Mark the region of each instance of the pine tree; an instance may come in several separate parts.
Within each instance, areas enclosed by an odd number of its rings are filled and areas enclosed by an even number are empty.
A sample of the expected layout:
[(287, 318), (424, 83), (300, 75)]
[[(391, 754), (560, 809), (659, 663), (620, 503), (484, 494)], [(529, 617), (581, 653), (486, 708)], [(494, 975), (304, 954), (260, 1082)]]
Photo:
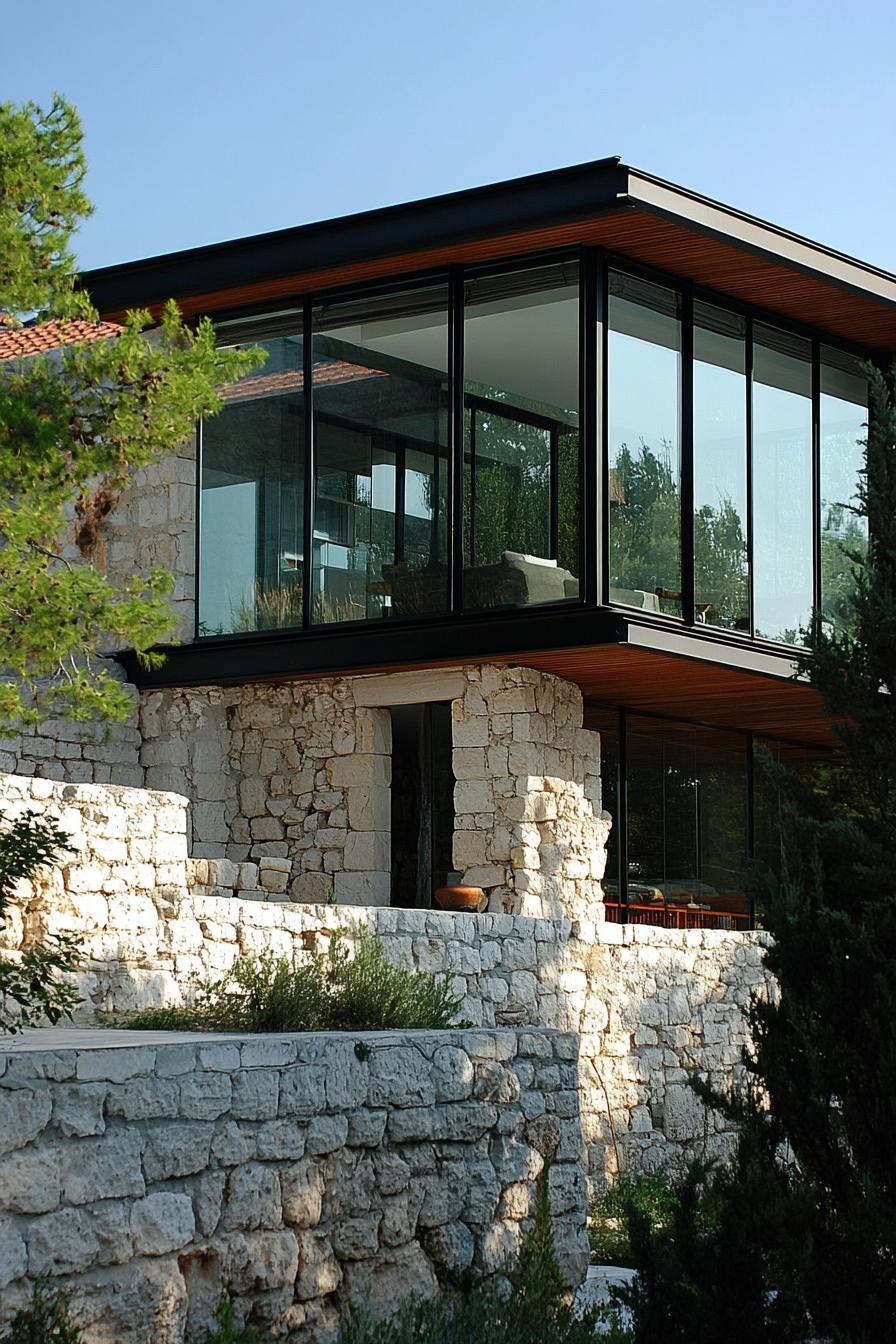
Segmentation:
[[(730, 1305), (737, 1301), (742, 1338), (834, 1341), (843, 1344), (890, 1338), (896, 1321), (896, 1147), (896, 755), (896, 369), (889, 375), (870, 369), (871, 405), (865, 467), (857, 509), (869, 522), (868, 550), (850, 555), (855, 581), (849, 625), (832, 625), (815, 616), (799, 668), (823, 698), (841, 744), (836, 760), (813, 778), (768, 766), (780, 795), (780, 865), (760, 875), (772, 943), (765, 959), (781, 993), (751, 1009), (754, 1045), (747, 1060), (749, 1086), (737, 1095), (706, 1100), (727, 1110), (743, 1127), (733, 1171), (693, 1175), (672, 1233), (653, 1239), (631, 1223), (641, 1278), (626, 1295), (635, 1314), (635, 1338), (641, 1343), (734, 1338)], [(700, 1225), (698, 1211), (708, 1203), (715, 1212), (710, 1226)]]
[[(134, 472), (187, 440), (197, 419), (214, 413), (221, 404), (216, 388), (257, 363), (257, 355), (217, 350), (212, 325), (205, 319), (191, 330), (170, 302), (150, 340), (145, 333), (153, 322), (147, 312), (129, 313), (117, 338), (76, 342), (51, 353), (0, 362), (0, 727), (58, 712), (75, 719), (125, 717), (131, 706), (117, 679), (96, 660), (99, 648), (129, 646), (150, 661), (152, 646), (171, 631), (173, 620), (167, 598), (173, 580), (160, 570), (136, 575), (117, 588), (96, 564), (98, 533)], [(77, 283), (77, 270), (70, 242), (91, 208), (82, 188), (86, 169), (80, 124), (75, 109), (56, 95), (48, 112), (32, 104), (0, 104), (0, 322), (7, 328), (32, 320), (98, 321), (98, 315)], [(75, 558), (62, 550), (65, 538), (74, 536)]]
[[(49, 353), (0, 362), (0, 728), (8, 730), (55, 712), (76, 720), (124, 718), (132, 705), (116, 675), (96, 659), (100, 649), (128, 646), (150, 661), (154, 645), (174, 624), (167, 600), (173, 580), (160, 570), (136, 575), (117, 588), (95, 563), (102, 524), (135, 471), (187, 440), (198, 417), (215, 413), (221, 402), (216, 388), (257, 363), (257, 356), (218, 351), (210, 322), (189, 329), (172, 303), (149, 339), (150, 314), (128, 313), (121, 334), (110, 339), (74, 340)], [(34, 105), (0, 104), (0, 331), (29, 321), (62, 323), (56, 333), (84, 337), (84, 323), (97, 323), (98, 315), (79, 286), (71, 239), (91, 208), (82, 188), (86, 169), (80, 124), (75, 110), (58, 95), (47, 112)], [(70, 1016), (78, 997), (70, 978), (80, 960), (77, 938), (60, 934), (14, 957), (0, 957), (0, 1027)], [(6, 819), (0, 841), (0, 932), (16, 881), (59, 857), (67, 839), (51, 822), (28, 815)]]

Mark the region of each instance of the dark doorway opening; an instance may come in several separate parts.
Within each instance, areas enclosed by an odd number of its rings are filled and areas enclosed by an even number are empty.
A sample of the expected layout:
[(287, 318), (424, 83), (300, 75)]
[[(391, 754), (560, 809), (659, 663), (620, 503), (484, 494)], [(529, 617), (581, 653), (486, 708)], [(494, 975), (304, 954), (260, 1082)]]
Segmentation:
[(451, 708), (448, 702), (393, 706), (390, 711), (392, 723), (391, 866), (392, 870), (391, 901), (393, 906), (427, 908), (432, 906), (434, 889), (447, 881), (452, 865), (452, 843), (454, 819), (454, 781), (451, 764)]

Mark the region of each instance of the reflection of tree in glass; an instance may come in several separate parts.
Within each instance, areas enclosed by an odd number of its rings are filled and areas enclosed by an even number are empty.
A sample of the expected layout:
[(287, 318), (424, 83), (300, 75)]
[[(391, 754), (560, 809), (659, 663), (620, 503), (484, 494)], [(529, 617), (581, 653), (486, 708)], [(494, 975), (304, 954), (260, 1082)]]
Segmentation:
[[(549, 508), (550, 468), (549, 435), (544, 429), (478, 408), (468, 415), (467, 428), (468, 467), (465, 476), (465, 554), (476, 566), (499, 563), (504, 550), (510, 549), (542, 557), (549, 556)], [(475, 475), (473, 511), (473, 535), (471, 539), (471, 476), (469, 465), (471, 413), (475, 418)]]
[(664, 442), (662, 455), (655, 452), (642, 439), (636, 453), (623, 443), (618, 452), (613, 469), (611, 524), (610, 588), (640, 590), (653, 593), (658, 587), (674, 591), (680, 589), (680, 505), (677, 472), (673, 473), (671, 446)]
[(741, 518), (737, 508), (729, 497), (721, 497), (717, 507), (704, 505), (695, 511), (694, 530), (695, 593), (698, 605), (710, 604), (705, 618), (708, 623), (728, 628), (749, 630), (749, 599), (746, 542)]
[[(611, 588), (655, 591), (658, 587), (676, 592), (681, 588), (680, 515), (679, 485), (671, 447), (665, 442), (659, 454), (642, 440), (636, 453), (623, 443), (616, 457), (611, 496)], [(748, 590), (745, 537), (740, 513), (731, 499), (723, 495), (716, 506), (705, 504), (694, 513), (695, 590), (697, 603), (708, 606), (706, 621), (729, 628), (746, 628), (748, 617)], [(664, 609), (677, 612), (679, 606), (663, 603)]]

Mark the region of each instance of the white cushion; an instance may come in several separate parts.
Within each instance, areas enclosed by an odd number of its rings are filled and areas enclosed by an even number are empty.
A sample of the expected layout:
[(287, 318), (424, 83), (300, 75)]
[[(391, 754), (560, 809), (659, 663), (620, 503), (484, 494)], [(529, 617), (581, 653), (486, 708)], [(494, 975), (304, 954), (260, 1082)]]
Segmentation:
[(556, 559), (549, 559), (537, 556), (505, 550), (502, 557), (503, 561), (510, 565), (528, 564), (556, 568), (557, 564)]

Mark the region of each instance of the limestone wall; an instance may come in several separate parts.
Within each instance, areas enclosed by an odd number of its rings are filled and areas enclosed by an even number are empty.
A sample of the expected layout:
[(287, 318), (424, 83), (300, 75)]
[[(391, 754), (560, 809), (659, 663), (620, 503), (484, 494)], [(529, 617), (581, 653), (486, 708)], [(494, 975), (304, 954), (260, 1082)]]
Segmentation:
[(174, 452), (154, 463), (136, 470), (130, 487), (124, 491), (102, 530), (98, 563), (114, 581), (125, 582), (135, 574), (146, 574), (158, 566), (175, 576), (175, 584), (170, 600), (176, 620), (174, 636), (181, 641), (194, 638), (196, 557), (195, 550), (196, 445), (194, 435)]
[(93, 725), (62, 719), (48, 719), (36, 725), (30, 725), (20, 733), (0, 739), (0, 771), (14, 772), (27, 777), (74, 783), (109, 784), (140, 787), (144, 784), (144, 771), (140, 761), (141, 738), (138, 726), (137, 691), (131, 687), (134, 701), (134, 714), (125, 724)]
[(483, 665), (443, 671), (224, 688), (159, 691), (145, 696), (140, 719), (147, 786), (183, 793), (193, 800), (193, 854), (244, 862), (271, 855), (290, 860), (289, 892), (296, 899), (334, 899), (341, 904), (385, 905), (389, 902), (391, 745), (390, 704), (451, 701), (455, 790), (454, 864), (466, 880), (487, 890), (490, 910), (535, 915), (600, 917), (600, 888), (609, 818), (600, 810), (599, 737), (582, 727), (582, 698), (577, 686), (531, 669)]
[(550, 1155), (549, 1192), (561, 1268), (571, 1287), (582, 1280), (587, 1265), (586, 1194), (577, 1111), (577, 1041), (567, 1033), (504, 1030), (495, 1032), (378, 1033), (157, 1040), (132, 1032), (127, 1044), (37, 1050), (19, 1049), (0, 1058), (0, 1324), (28, 1299), (36, 1275), (67, 1289), (86, 1344), (182, 1344), (186, 1333), (204, 1338), (221, 1293), (229, 1293), (238, 1314), (300, 1344), (330, 1339), (346, 1302), (366, 1298), (377, 1313), (387, 1315), (406, 1294), (434, 1295), (440, 1279), (466, 1270), (491, 1275), (513, 1253), (532, 1207), (533, 1181)]
[(596, 1185), (618, 1168), (649, 1168), (725, 1151), (731, 1136), (695, 1103), (686, 1078), (698, 1070), (720, 1085), (737, 1069), (745, 1039), (744, 1010), (752, 993), (768, 991), (762, 963), (763, 933), (688, 931), (488, 913), (476, 916), (431, 910), (351, 908), (284, 900), (288, 861), (277, 858), (243, 862), (188, 859), (186, 800), (170, 794), (0, 777), (0, 810), (9, 815), (28, 807), (47, 808), (74, 839), (72, 855), (32, 886), (24, 884), (1, 942), (14, 953), (58, 929), (77, 931), (84, 939), (81, 1022), (102, 1021), (148, 1005), (179, 1002), (192, 977), (222, 974), (238, 956), (268, 950), (299, 959), (325, 947), (335, 928), (370, 924), (383, 939), (388, 955), (421, 969), (450, 975), (465, 1019), (482, 1026), (549, 1026), (581, 1035), (581, 1109), (590, 1177)]

